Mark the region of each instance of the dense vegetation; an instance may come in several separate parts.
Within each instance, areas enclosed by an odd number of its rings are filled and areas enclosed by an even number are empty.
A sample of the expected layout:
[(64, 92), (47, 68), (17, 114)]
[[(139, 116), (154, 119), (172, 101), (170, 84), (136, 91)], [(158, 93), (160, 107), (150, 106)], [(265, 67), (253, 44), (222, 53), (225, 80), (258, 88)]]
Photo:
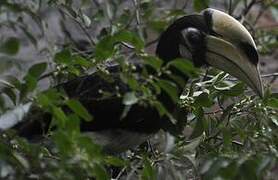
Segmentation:
[[(23, 115), (30, 106), (30, 101), (38, 109), (38, 113), (29, 114), (27, 119), (40, 118), (39, 112), (43, 110), (53, 115), (53, 125), (57, 126), (56, 131), (49, 131), (46, 137), (38, 143), (32, 143), (18, 136), (16, 130), (10, 129), (0, 133), (0, 179), (89, 179), (94, 177), (98, 179), (110, 179), (112, 175), (116, 179), (214, 179), (275, 179), (278, 172), (278, 95), (272, 91), (277, 74), (266, 75), (273, 80), (265, 82), (266, 95), (262, 98), (257, 96), (241, 82), (213, 68), (197, 69), (188, 61), (175, 60), (166, 64), (155, 56), (154, 50), (159, 34), (174, 20), (193, 11), (198, 12), (207, 7), (222, 3), (227, 12), (233, 15), (247, 27), (255, 38), (261, 56), (273, 53), (277, 47), (277, 29), (256, 29), (256, 23), (265, 10), (277, 15), (277, 5), (271, 0), (260, 1), (234, 0), (214, 2), (206, 0), (178, 1), (169, 2), (165, 1), (133, 0), (128, 3), (121, 0), (103, 2), (83, 0), (78, 3), (68, 0), (62, 1), (0, 0), (0, 29), (12, 31), (18, 35), (0, 36), (0, 50), (1, 54), (0, 71), (0, 122), (21, 120)], [(91, 139), (79, 131), (79, 123), (81, 119), (89, 120), (94, 119), (78, 101), (67, 98), (65, 94), (53, 88), (56, 84), (87, 74), (96, 69), (103, 79), (108, 81), (113, 79), (106, 66), (115, 63), (119, 64), (121, 69), (120, 79), (130, 86), (131, 91), (124, 94), (117, 94), (124, 97), (123, 103), (127, 108), (137, 103), (148, 103), (155, 107), (160, 114), (166, 114), (171, 117), (174, 124), (181, 121), (174, 118), (155, 97), (162, 91), (168, 93), (173, 101), (179, 102), (180, 106), (190, 113), (185, 117), (180, 117), (185, 123), (178, 124), (184, 133), (172, 132), (176, 139), (162, 131), (151, 140), (152, 148), (145, 144), (135, 150), (131, 150), (120, 156), (114, 156), (103, 154), (100, 147), (92, 143)], [(48, 8), (56, 9), (60, 15), (60, 25), (65, 35), (65, 43), (47, 41), (48, 45), (41, 49), (40, 43), (51, 24), (46, 24), (40, 12)], [(28, 64), (17, 55), (28, 43), (34, 50), (48, 57), (43, 63), (38, 59)], [(186, 84), (183, 94), (179, 98), (174, 85), (185, 83), (182, 78), (170, 76), (169, 67), (174, 67), (191, 78)], [(67, 21), (74, 23), (85, 37), (87, 41), (78, 41), (67, 28)], [(135, 73), (133, 62), (142, 63), (143, 70), (141, 74)], [(138, 75), (147, 80), (143, 83), (138, 83), (136, 79)], [(171, 82), (160, 78), (165, 74), (172, 78)], [(259, 13), (248, 15), (255, 7)], [(64, 105), (71, 109), (70, 113), (64, 112)], [(109, 94), (102, 93), (109, 99)], [(44, 82), (44, 88), (40, 87)]]

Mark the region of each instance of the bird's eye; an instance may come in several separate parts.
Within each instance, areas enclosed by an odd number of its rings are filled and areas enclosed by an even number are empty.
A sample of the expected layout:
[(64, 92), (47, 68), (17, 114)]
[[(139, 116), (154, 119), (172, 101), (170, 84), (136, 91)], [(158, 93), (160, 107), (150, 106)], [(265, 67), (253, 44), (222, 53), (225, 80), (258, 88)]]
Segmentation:
[(197, 47), (197, 50), (200, 45), (200, 43), (203, 43), (204, 36), (198, 29), (194, 28), (189, 28), (185, 29), (181, 32), (184, 40), (185, 45), (192, 50), (196, 49)]
[(188, 28), (187, 31), (186, 35), (186, 39), (187, 39), (189, 43), (193, 45), (201, 41), (202, 39), (202, 35), (200, 31), (194, 28)]

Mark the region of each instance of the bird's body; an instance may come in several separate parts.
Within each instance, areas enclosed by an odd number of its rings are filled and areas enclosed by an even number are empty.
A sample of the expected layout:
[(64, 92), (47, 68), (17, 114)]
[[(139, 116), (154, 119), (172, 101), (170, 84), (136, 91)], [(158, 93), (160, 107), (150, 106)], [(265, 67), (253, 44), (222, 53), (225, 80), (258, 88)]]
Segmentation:
[[(101, 75), (96, 72), (86, 76), (80, 77), (74, 79), (58, 85), (55, 87), (57, 90), (65, 92), (68, 98), (78, 100), (87, 110), (93, 117), (92, 121), (81, 120), (80, 127), (80, 131), (90, 136), (96, 143), (101, 145), (106, 152), (113, 153), (123, 152), (125, 150), (137, 146), (145, 141), (162, 128), (175, 128), (167, 116), (161, 116), (155, 107), (147, 103), (137, 103), (130, 106), (123, 105), (123, 95), (128, 92), (131, 92), (131, 88), (120, 79), (120, 66), (116, 65), (115, 66), (111, 66), (106, 69), (109, 73), (109, 79), (106, 79)], [(51, 121), (51, 116), (47, 112), (42, 116), (41, 110), (39, 115), (32, 121), (24, 121), (16, 127), (20, 136), (32, 139), (45, 133), (48, 131)], [(163, 92), (156, 97), (160, 102), (165, 102), (164, 106), (171, 112), (178, 108), (172, 101), (168, 95)], [(138, 71), (134, 73), (140, 73), (141, 68), (138, 64)], [(144, 79), (137, 79), (138, 81), (143, 83)], [(68, 112), (68, 107), (63, 109)], [(34, 111), (29, 112), (34, 116)], [(179, 86), (180, 91), (183, 89)]]
[[(69, 98), (79, 100), (87, 110), (95, 118), (91, 121), (82, 121), (80, 124), (80, 130), (85, 133), (91, 135), (95, 142), (103, 146), (106, 151), (110, 153), (121, 152), (129, 148), (135, 147), (140, 144), (161, 129), (169, 131), (183, 127), (178, 123), (186, 123), (182, 119), (180, 122), (178, 118), (181, 111), (176, 102), (172, 101), (171, 97), (162, 89), (161, 93), (156, 95), (157, 100), (162, 103), (165, 107), (178, 121), (175, 126), (167, 115), (161, 116), (155, 107), (147, 103), (136, 103), (131, 106), (127, 106), (123, 104), (123, 96), (118, 96), (118, 94), (123, 95), (131, 90), (128, 85), (121, 80), (120, 73), (120, 66), (113, 66), (107, 68), (110, 74), (111, 80), (105, 79), (96, 72), (88, 76), (80, 77), (57, 86), (57, 90), (64, 91)], [(195, 66), (211, 65), (228, 72), (237, 77), (245, 82), (259, 94), (263, 95), (262, 85), (257, 68), (258, 58), (254, 42), (246, 29), (234, 19), (225, 13), (216, 10), (208, 9), (201, 14), (189, 15), (178, 19), (163, 32), (158, 43), (156, 53), (158, 57), (164, 61), (164, 65), (170, 61), (182, 57), (190, 58)], [(29, 123), (24, 121), (18, 126), (19, 134), (29, 138), (37, 134), (40, 134), (48, 129), (50, 122), (49, 116), (42, 127), (39, 121)], [(189, 78), (175, 69), (170, 69), (173, 75), (181, 76), (185, 81)], [(175, 83), (178, 95), (183, 91), (182, 85)], [(229, 33), (229, 27), (222, 25), (228, 22), (233, 25), (232, 33)], [(140, 78), (140, 66), (138, 66), (138, 83), (146, 81)], [(168, 81), (172, 79), (162, 75), (160, 78)], [(109, 96), (103, 96), (103, 92), (109, 94)], [(236, 36), (241, 37), (235, 41)], [(241, 48), (243, 44), (247, 48)], [(185, 119), (186, 112), (182, 117)], [(49, 114), (45, 114), (46, 118)]]

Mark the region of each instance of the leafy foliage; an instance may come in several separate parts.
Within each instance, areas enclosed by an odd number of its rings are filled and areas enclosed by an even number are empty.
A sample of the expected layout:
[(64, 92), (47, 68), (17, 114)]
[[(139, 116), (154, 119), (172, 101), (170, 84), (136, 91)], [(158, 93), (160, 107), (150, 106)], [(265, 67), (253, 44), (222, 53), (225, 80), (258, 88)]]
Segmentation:
[[(42, 32), (46, 31), (42, 19), (38, 16), (41, 6), (57, 8), (61, 14), (75, 22), (80, 28), (88, 40), (89, 51), (80, 48), (74, 39), (69, 38), (69, 44), (56, 48), (48, 48), (50, 61), (44, 62), (37, 62), (27, 68), (17, 64), (19, 60), (13, 59), (24, 45), (19, 38), (11, 37), (0, 38), (1, 42), (0, 48), (1, 58), (10, 60), (0, 62), (1, 67), (14, 67), (21, 72), (21, 76), (1, 74), (0, 81), (0, 124), (13, 119), (17, 121), (27, 114), (31, 118), (35, 119), (43, 117), (42, 111), (50, 113), (53, 117), (49, 131), (44, 133), (44, 137), (38, 143), (33, 143), (19, 136), (16, 129), (12, 129), (1, 132), (0, 141), (0, 176), (4, 179), (86, 179), (90, 178), (103, 179), (115, 179), (138, 178), (149, 180), (158, 179), (269, 179), (275, 179), (278, 165), (278, 117), (277, 113), (278, 103), (278, 94), (271, 92), (271, 87), (266, 87), (267, 91), (263, 99), (252, 94), (242, 82), (238, 82), (224, 73), (211, 68), (205, 71), (195, 68), (189, 60), (177, 59), (166, 64), (150, 52), (157, 41), (159, 34), (175, 19), (187, 13), (185, 9), (191, 8), (186, 0), (182, 10), (176, 7), (165, 9), (165, 3), (171, 4), (170, 2), (138, 1), (128, 4), (128, 8), (123, 8), (126, 2), (119, 0), (100, 3), (83, 0), (76, 4), (72, 0), (60, 1), (49, 0), (45, 5), (40, 1), (33, 1), (27, 2), (2, 0), (0, 4), (0, 27), (5, 26), (10, 29), (20, 30), (33, 46), (38, 47), (39, 37), (44, 36), (44, 32), (37, 36), (32, 33), (27, 21), (22, 16), (27, 16)], [(189, 112), (188, 116), (181, 119), (187, 119), (187, 123), (177, 126), (183, 126), (184, 132), (173, 139), (169, 134), (160, 133), (153, 141), (164, 137), (167, 145), (163, 148), (155, 147), (155, 151), (148, 149), (144, 144), (135, 150), (130, 150), (120, 158), (115, 156), (104, 154), (99, 146), (88, 136), (80, 132), (79, 123), (82, 119), (93, 122), (93, 118), (78, 100), (70, 99), (64, 93), (52, 87), (48, 87), (42, 91), (39, 84), (47, 78), (54, 84), (58, 84), (66, 80), (72, 79), (78, 76), (87, 75), (90, 70), (96, 69), (103, 79), (110, 81), (113, 77), (107, 68), (110, 62), (119, 64), (121, 69), (120, 79), (130, 87), (130, 91), (123, 94), (116, 92), (123, 97), (123, 104), (128, 108), (137, 103), (145, 103), (156, 108), (160, 115), (166, 115), (171, 118), (173, 123), (178, 123), (177, 116), (169, 112), (157, 98), (158, 93), (165, 92), (172, 100), (180, 105), (182, 110)], [(254, 32), (260, 53), (268, 54), (273, 52), (277, 46), (275, 30), (259, 30)], [(193, 0), (191, 4), (195, 11), (199, 11), (211, 5), (212, 1)], [(277, 5), (272, 1), (263, 1), (259, 6), (277, 13)], [(189, 83), (177, 76), (173, 76), (170, 71), (173, 67), (190, 78)], [(236, 1), (226, 8), (230, 11), (248, 1)], [(245, 21), (249, 6), (245, 6), (242, 12), (242, 19), (248, 27), (253, 24)], [(137, 73), (134, 64), (139, 62), (142, 66), (143, 72)], [(181, 95), (177, 93), (177, 85), (185, 85), (184, 91)], [(90, 31), (92, 27), (98, 25), (103, 28), (98, 33)], [(141, 83), (137, 81), (137, 75), (146, 81)], [(106, 92), (102, 92), (107, 99), (111, 96)], [(26, 113), (30, 107), (33, 114)], [(173, 81), (162, 77), (170, 77)], [(54, 132), (51, 127), (57, 127)], [(8, 14), (7, 18), (1, 18)], [(250, 2), (256, 4), (255, 0)]]

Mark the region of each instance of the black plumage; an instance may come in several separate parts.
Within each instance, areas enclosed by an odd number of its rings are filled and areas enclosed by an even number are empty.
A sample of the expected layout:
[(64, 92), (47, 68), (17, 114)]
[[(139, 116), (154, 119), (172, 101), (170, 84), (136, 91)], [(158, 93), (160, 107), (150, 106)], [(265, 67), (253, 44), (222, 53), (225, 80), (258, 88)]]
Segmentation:
[[(110, 80), (103, 78), (98, 71), (90, 75), (77, 78), (56, 86), (59, 91), (64, 91), (66, 95), (70, 98), (79, 100), (84, 106), (93, 116), (94, 120), (89, 122), (85, 121), (81, 121), (80, 126), (80, 131), (92, 134), (97, 142), (102, 145), (107, 152), (120, 152), (129, 148), (135, 147), (141, 143), (159, 130), (162, 129), (175, 133), (180, 133), (186, 122), (186, 112), (177, 105), (177, 101), (173, 101), (172, 97), (162, 89), (156, 98), (177, 121), (173, 123), (170, 117), (166, 115), (161, 116), (155, 107), (149, 103), (137, 103), (132, 105), (124, 115), (124, 113), (127, 107), (123, 104), (123, 96), (118, 96), (118, 93), (122, 95), (131, 91), (130, 87), (121, 80), (120, 72), (122, 70), (120, 65), (106, 67), (109, 72)], [(196, 67), (210, 64), (241, 78), (246, 82), (252, 85), (251, 87), (261, 94), (263, 93), (258, 71), (256, 71), (256, 66), (250, 65), (249, 61), (255, 58), (254, 63), (258, 59), (257, 53), (251, 36), (246, 29), (231, 17), (222, 12), (212, 9), (208, 9), (199, 14), (185, 16), (173, 22), (160, 36), (156, 51), (156, 55), (162, 60), (165, 66), (169, 61), (186, 56), (185, 54), (190, 54), (190, 58)], [(20, 135), (29, 138), (39, 135), (48, 130), (50, 123), (50, 114), (46, 113), (39, 117), (45, 117), (34, 121), (24, 121), (16, 127)], [(165, 80), (172, 81), (178, 94), (182, 93), (184, 84), (174, 82), (172, 76), (178, 76), (186, 82), (189, 78), (173, 67), (169, 67), (171, 74), (162, 74), (159, 78)], [(139, 64), (134, 64), (136, 67), (137, 81), (142, 83), (146, 80), (140, 75), (143, 70), (150, 70)], [(234, 37), (230, 36), (229, 31), (241, 42), (234, 41)], [(109, 93), (109, 97), (103, 97), (101, 92)], [(246, 48), (239, 48), (243, 41)], [(234, 25), (234, 29), (230, 30), (228, 25)], [(226, 50), (222, 52), (222, 46), (225, 46)], [(241, 56), (234, 56), (235, 52)], [(236, 67), (235, 71), (229, 67)], [(224, 32), (224, 36), (220, 34)], [(67, 107), (64, 111), (68, 111)], [(214, 51), (209, 50), (208, 47)], [(253, 76), (258, 78), (254, 79)]]
[[(79, 100), (93, 116), (94, 120), (90, 122), (82, 121), (79, 128), (84, 132), (110, 130), (119, 129), (132, 132), (148, 134), (154, 134), (160, 129), (172, 130), (172, 132), (177, 132), (177, 129), (181, 127), (173, 124), (166, 115), (162, 117), (159, 114), (156, 108), (148, 104), (141, 104), (139, 103), (132, 105), (127, 114), (123, 119), (121, 117), (125, 107), (122, 97), (118, 97), (115, 92), (117, 86), (117, 91), (121, 94), (131, 91), (128, 85), (123, 82), (120, 78), (120, 66), (113, 66), (107, 67), (111, 77), (112, 81), (105, 80), (96, 72), (88, 76), (80, 77), (69, 81), (59, 85), (56, 88), (65, 92), (69, 98), (71, 98)], [(182, 36), (180, 32), (183, 29), (190, 27), (205, 29), (206, 26), (202, 16), (198, 15), (192, 15), (190, 16), (186, 16), (174, 22), (161, 36), (156, 51), (157, 56), (161, 58), (164, 62), (164, 64), (173, 59), (181, 57), (178, 46), (181, 44)], [(30, 123), (24, 126), (18, 125), (20, 135), (29, 138), (47, 131), (50, 121), (48, 115), (45, 115), (43, 128), (40, 123), (42, 122)], [(162, 91), (157, 98), (167, 109), (170, 113), (174, 115), (181, 111), (175, 102), (173, 102), (167, 93)], [(187, 78), (183, 74), (172, 68), (172, 73), (179, 76), (186, 80)], [(111, 97), (102, 98), (100, 91), (109, 93)], [(179, 84), (175, 84), (179, 93), (181, 93), (183, 89)], [(171, 80), (166, 74), (161, 77), (167, 80)], [(137, 65), (138, 73), (140, 73), (141, 69), (140, 65)], [(138, 81), (143, 81), (142, 79), (138, 79)], [(195, 62), (200, 65), (200, 62)]]

